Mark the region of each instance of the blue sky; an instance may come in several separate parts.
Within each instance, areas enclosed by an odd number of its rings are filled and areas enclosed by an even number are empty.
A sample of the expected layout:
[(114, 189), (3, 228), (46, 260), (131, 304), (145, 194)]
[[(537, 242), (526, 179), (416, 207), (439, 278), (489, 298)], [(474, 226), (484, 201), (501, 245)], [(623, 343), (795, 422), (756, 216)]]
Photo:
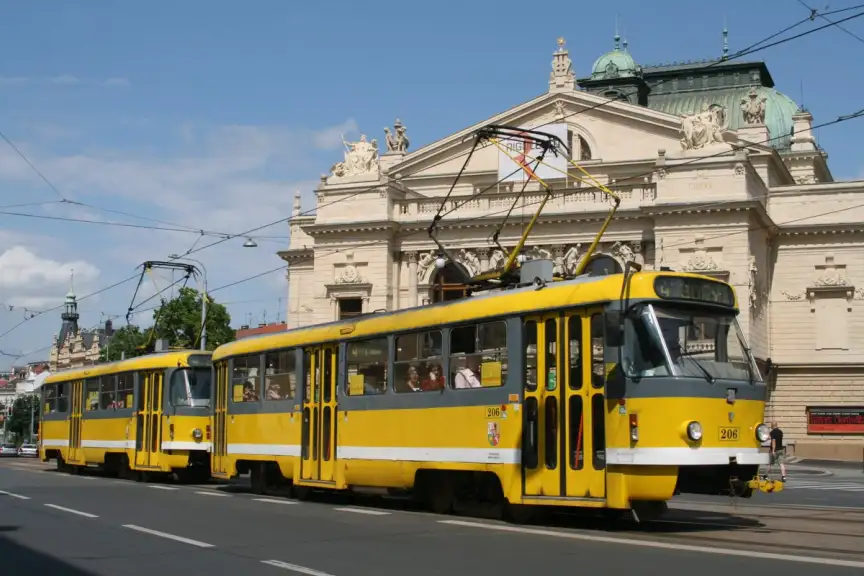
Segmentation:
[[(545, 92), (556, 38), (564, 35), (578, 76), (586, 75), (595, 59), (612, 47), (616, 16), (634, 57), (641, 64), (719, 57), (726, 20), (732, 53), (808, 15), (798, 0), (709, 2), (700, 0), (655, 2), (555, 3), (536, 8), (512, 0), (417, 3), (401, 1), (303, 3), (271, 0), (250, 1), (112, 2), (105, 0), (48, 0), (36, 3), (7, 3), (0, 26), (0, 128), (66, 198), (95, 207), (55, 203), (61, 198), (4, 142), (0, 142), (0, 206), (55, 201), (0, 211), (150, 225), (153, 218), (193, 228), (236, 233), (289, 215), (295, 189), (303, 193), (303, 209), (312, 208), (312, 190), (319, 176), (341, 157), (340, 133), (355, 138), (361, 131), (381, 140), (383, 128), (399, 117), (406, 125), (414, 149)], [(130, 276), (142, 261), (185, 251), (198, 239), (196, 234), (63, 222), (0, 213), (0, 334), (25, 319), (24, 307), (38, 311), (59, 304), (68, 289), (69, 268), (76, 268), (75, 291), (82, 296)], [(750, 57), (766, 61), (779, 89), (798, 102), (803, 98), (818, 124), (864, 107), (864, 80), (859, 73), (864, 44), (834, 27)], [(275, 252), (287, 245), (287, 223), (258, 231), (258, 249), (244, 249), (238, 238), (194, 254), (207, 266), (210, 289), (281, 265)], [(228, 305), (236, 325), (284, 316), (285, 276), (278, 272), (213, 294)], [(818, 131), (836, 179), (864, 178), (860, 141), (862, 120)], [(60, 325), (59, 312), (36, 316), (0, 339), (0, 352), (17, 354), (46, 348)], [(136, 284), (131, 282), (79, 303), (82, 326), (91, 327), (114, 315), (121, 325)], [(864, 17), (843, 25), (864, 38)], [(849, 0), (830, 3), (830, 11), (856, 4)], [(145, 290), (171, 282), (166, 272)], [(45, 351), (23, 357), (20, 362), (48, 358)], [(818, 20), (795, 29), (796, 33), (825, 23)], [(131, 213), (143, 218), (117, 215), (105, 209)], [(202, 238), (197, 247), (216, 239)]]

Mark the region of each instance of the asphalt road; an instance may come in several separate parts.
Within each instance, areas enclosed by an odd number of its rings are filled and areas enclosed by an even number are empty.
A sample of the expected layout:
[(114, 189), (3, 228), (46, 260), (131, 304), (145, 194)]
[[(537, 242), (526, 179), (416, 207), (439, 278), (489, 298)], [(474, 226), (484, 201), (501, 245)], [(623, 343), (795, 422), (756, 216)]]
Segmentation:
[(811, 576), (815, 569), (823, 576), (859, 574), (864, 567), (864, 556), (856, 555), (862, 533), (846, 536), (846, 548), (822, 552), (814, 546), (799, 549), (751, 543), (754, 533), (719, 527), (723, 515), (714, 515), (712, 534), (698, 536), (696, 524), (684, 531), (678, 525), (659, 533), (635, 533), (630, 529), (586, 529), (584, 520), (571, 525), (557, 521), (553, 526), (518, 526), (467, 517), (439, 516), (383, 504), (379, 508), (332, 498), (317, 502), (302, 502), (206, 487), (137, 483), (94, 476), (71, 476), (48, 470), (36, 461), (0, 462), (0, 560), (22, 574), (35, 569), (39, 574), (116, 575), (267, 574), (306, 574), (316, 576), (460, 575), (523, 576), (527, 573), (572, 574), (574, 569), (608, 571), (611, 565), (632, 575), (663, 573), (707, 576), (763, 574), (782, 570), (785, 576)]

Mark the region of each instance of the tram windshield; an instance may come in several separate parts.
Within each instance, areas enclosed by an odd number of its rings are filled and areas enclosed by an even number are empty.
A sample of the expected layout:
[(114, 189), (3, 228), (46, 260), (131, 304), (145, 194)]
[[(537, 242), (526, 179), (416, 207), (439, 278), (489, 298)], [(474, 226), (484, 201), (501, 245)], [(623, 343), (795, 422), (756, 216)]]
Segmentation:
[(184, 368), (176, 370), (171, 376), (170, 389), (171, 402), (173, 406), (198, 407), (210, 407), (210, 402), (212, 377), (210, 368)]
[(717, 379), (753, 381), (763, 381), (734, 314), (690, 307), (680, 307), (667, 305), (647, 304), (638, 309), (629, 319), (628, 333), (635, 336), (635, 344), (627, 347), (625, 363), (629, 377), (679, 376), (703, 378), (711, 382)]

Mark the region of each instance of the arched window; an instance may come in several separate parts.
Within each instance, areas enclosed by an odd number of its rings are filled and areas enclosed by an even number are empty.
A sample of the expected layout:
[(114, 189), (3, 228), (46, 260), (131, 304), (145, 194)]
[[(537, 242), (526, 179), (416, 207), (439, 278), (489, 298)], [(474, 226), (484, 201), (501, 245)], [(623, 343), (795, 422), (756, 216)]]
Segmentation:
[[(470, 276), (460, 264), (448, 261), (444, 268), (436, 270), (433, 275), (432, 282), (432, 302), (434, 303), (459, 299), (466, 297), (465, 285), (461, 283), (461, 279), (466, 275)], [(456, 269), (457, 265), (460, 269)]]
[(576, 160), (583, 161), (592, 159), (592, 152), (590, 146), (587, 141), (582, 135), (578, 134), (572, 130), (568, 128), (567, 140), (572, 152), (572, 160)]
[(592, 152), (590, 147), (586, 139), (580, 135), (578, 136), (580, 151), (580, 160), (584, 161), (592, 159)]
[(600, 276), (616, 274), (624, 272), (618, 261), (611, 257), (606, 255), (597, 255), (590, 260), (584, 272), (590, 276)]

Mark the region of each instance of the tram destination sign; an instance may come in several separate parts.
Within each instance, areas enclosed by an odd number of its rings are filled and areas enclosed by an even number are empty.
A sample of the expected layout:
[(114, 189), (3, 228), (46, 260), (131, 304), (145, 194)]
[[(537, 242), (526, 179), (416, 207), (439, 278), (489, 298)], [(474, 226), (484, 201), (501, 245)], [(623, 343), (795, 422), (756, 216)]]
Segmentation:
[(849, 406), (845, 407), (807, 407), (807, 431), (811, 434), (864, 434), (864, 406)]
[(732, 288), (724, 283), (705, 279), (675, 276), (658, 276), (654, 282), (654, 288), (658, 296), (665, 299), (691, 300), (695, 301), (708, 302), (725, 306), (733, 307), (735, 302), (734, 294)]

